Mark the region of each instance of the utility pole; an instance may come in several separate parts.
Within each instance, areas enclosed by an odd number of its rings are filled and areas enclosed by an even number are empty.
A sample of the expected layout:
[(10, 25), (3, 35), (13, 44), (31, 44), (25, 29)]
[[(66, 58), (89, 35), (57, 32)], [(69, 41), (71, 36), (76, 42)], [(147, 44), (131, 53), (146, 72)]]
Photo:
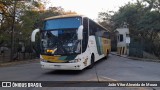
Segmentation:
[(10, 58), (11, 62), (13, 60), (14, 52), (14, 36), (15, 22), (15, 18), (16, 14), (15, 16), (16, 12), (16, 5), (17, 1), (15, 0), (14, 0), (13, 5), (13, 14), (12, 19), (13, 17), (12, 21), (11, 34), (11, 47)]

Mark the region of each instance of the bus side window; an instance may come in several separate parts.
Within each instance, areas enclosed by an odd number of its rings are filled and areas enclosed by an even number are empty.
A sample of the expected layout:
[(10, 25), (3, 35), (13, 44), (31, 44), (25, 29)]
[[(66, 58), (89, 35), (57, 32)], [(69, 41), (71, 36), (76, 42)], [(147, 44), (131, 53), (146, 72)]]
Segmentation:
[(84, 30), (83, 28), (83, 34), (82, 47), (82, 52), (84, 52), (86, 50), (88, 42), (88, 18), (84, 18), (83, 21)]
[(89, 20), (89, 35), (95, 35), (95, 34), (94, 30), (97, 29), (93, 26), (95, 26), (93, 22), (94, 21)]
[(109, 32), (104, 32), (103, 37), (108, 38), (109, 40), (110, 37)]
[(103, 37), (103, 33), (104, 33), (102, 29), (99, 27), (97, 27), (96, 31), (97, 29), (96, 34), (96, 36), (101, 37)]
[[(89, 19), (85, 18), (83, 20), (84, 31), (86, 31), (84, 30), (88, 31), (88, 20)], [(86, 32), (84, 32), (84, 33), (85, 33)]]

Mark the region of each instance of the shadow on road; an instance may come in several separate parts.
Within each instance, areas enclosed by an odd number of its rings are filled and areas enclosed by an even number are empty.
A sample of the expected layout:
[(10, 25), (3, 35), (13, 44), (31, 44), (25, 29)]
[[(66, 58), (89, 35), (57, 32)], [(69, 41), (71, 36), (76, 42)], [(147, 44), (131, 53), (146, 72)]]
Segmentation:
[(44, 73), (50, 75), (54, 74), (55, 76), (55, 74), (58, 75), (74, 75), (79, 74), (83, 72), (83, 69), (82, 71), (78, 70), (79, 71), (71, 70), (53, 70), (55, 71), (51, 71)]
[(95, 66), (94, 64), (93, 68), (96, 66), (100, 65), (106, 61), (108, 61), (111, 57), (112, 56), (108, 56), (107, 60), (106, 58), (103, 58), (99, 60), (96, 62), (95, 61)]

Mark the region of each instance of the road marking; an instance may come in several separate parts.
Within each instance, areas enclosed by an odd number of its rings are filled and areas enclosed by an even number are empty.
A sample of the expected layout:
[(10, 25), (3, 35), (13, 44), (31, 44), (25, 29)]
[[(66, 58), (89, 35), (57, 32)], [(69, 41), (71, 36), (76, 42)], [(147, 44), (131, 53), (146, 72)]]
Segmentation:
[[(110, 78), (102, 76), (99, 77), (98, 75), (99, 81), (117, 81), (117, 80)], [(98, 80), (97, 77), (94, 77), (88, 80), (85, 81), (97, 81)]]
[(100, 75), (99, 80), (102, 79), (102, 81), (107, 81), (105, 80), (110, 81), (118, 81), (114, 79), (107, 77), (101, 76)]

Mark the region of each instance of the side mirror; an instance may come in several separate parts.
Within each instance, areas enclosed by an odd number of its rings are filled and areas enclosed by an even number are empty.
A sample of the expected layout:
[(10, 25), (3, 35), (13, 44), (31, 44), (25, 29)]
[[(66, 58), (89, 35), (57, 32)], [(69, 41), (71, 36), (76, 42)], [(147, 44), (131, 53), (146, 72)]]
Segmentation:
[(83, 25), (79, 26), (77, 33), (78, 39), (78, 40), (82, 40), (83, 38)]
[(40, 29), (36, 29), (32, 32), (31, 37), (31, 42), (35, 42), (35, 37), (38, 31), (39, 33)]

